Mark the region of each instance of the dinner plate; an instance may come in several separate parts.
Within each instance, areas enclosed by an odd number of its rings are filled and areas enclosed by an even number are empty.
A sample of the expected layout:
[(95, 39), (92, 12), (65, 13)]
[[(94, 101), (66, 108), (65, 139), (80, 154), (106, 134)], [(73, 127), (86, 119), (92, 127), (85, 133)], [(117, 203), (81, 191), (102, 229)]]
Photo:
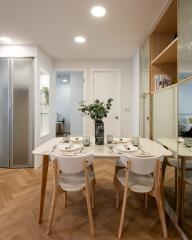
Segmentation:
[(128, 138), (113, 138), (113, 142), (116, 143), (126, 143), (130, 141), (132, 139)]
[(75, 152), (79, 150), (80, 151), (82, 147), (80, 144), (63, 143), (58, 145), (56, 150), (66, 152)]
[(126, 152), (126, 153), (138, 151), (138, 148), (132, 145), (125, 146), (123, 145), (119, 145), (115, 148), (119, 151), (122, 152)]

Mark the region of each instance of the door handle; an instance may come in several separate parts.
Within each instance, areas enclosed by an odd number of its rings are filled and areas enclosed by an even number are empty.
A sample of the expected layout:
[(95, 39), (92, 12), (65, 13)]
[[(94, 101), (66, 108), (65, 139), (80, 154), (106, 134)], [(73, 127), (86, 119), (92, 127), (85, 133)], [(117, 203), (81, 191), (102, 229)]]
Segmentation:
[(119, 117), (117, 116), (115, 116), (115, 119), (119, 119)]

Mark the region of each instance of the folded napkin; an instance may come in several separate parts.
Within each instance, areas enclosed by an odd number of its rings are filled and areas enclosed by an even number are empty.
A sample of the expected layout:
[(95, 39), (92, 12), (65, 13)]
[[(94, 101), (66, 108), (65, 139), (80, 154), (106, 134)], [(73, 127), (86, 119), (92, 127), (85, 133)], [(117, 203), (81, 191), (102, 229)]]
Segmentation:
[(116, 143), (126, 143), (130, 141), (130, 138), (113, 138), (113, 142)]
[(70, 137), (70, 141), (75, 142), (82, 142), (83, 141), (83, 137)]
[(68, 152), (77, 152), (81, 150), (82, 148), (83, 147), (79, 144), (74, 144), (70, 143), (68, 144), (59, 144), (56, 149), (57, 151)]

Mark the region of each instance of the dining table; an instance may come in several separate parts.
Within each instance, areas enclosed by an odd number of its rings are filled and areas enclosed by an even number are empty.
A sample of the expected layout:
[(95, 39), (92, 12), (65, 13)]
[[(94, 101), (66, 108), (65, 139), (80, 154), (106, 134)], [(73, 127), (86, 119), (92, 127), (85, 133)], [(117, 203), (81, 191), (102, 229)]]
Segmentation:
[[(42, 224), (44, 204), (45, 202), (46, 187), (49, 163), (49, 157), (51, 153), (57, 146), (63, 142), (63, 138), (61, 137), (56, 137), (58, 138), (53, 138), (47, 141), (33, 150), (32, 153), (34, 155), (38, 155), (42, 156), (42, 167), (41, 186), (40, 197), (39, 220), (39, 224)], [(94, 142), (94, 140), (92, 140), (90, 145), (86, 147), (82, 148), (83, 149), (82, 154), (87, 153), (93, 154), (94, 160), (101, 159), (112, 159), (115, 161), (119, 160), (122, 153), (117, 149), (115, 149), (115, 146), (122, 144), (124, 144), (123, 142), (121, 143), (121, 142), (123, 138), (119, 138), (119, 142), (115, 143), (113, 149), (110, 148), (111, 144), (97, 145)], [(137, 154), (142, 154), (146, 153), (146, 156), (149, 155), (151, 156), (164, 155), (165, 157), (172, 156), (173, 152), (169, 150), (164, 147), (160, 144), (147, 138), (140, 138), (139, 140), (139, 144), (138, 151), (134, 152), (126, 153), (127, 154), (132, 154), (130, 155)], [(131, 138), (127, 138), (127, 143), (128, 141), (131, 145)]]

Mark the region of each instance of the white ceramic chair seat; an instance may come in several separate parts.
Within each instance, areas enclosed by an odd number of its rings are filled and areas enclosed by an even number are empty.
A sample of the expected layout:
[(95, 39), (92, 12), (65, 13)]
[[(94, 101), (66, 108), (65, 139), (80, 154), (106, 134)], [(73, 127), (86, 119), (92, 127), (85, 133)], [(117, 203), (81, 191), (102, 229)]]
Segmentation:
[[(176, 168), (178, 167), (178, 160), (174, 158), (169, 157), (168, 159), (168, 163), (172, 166)], [(185, 168), (188, 169), (192, 169), (192, 161), (191, 160), (187, 160), (186, 163)]]
[[(82, 190), (85, 186), (85, 171), (81, 171), (81, 172), (73, 174), (70, 174), (62, 172), (59, 177), (59, 184), (62, 189), (66, 191), (77, 191)], [(90, 184), (94, 179), (94, 172), (90, 170), (89, 173), (89, 178)]]
[[(128, 186), (129, 189), (135, 192), (141, 193), (145, 193), (150, 192), (153, 188), (154, 184), (154, 180), (152, 175), (151, 174), (143, 175), (139, 175), (134, 173), (130, 171), (129, 173)], [(117, 176), (118, 179), (123, 186), (125, 186), (125, 180), (126, 170), (124, 169), (118, 171)]]
[(186, 183), (190, 184), (191, 186), (192, 184), (192, 172), (186, 172), (185, 175), (185, 179)]

